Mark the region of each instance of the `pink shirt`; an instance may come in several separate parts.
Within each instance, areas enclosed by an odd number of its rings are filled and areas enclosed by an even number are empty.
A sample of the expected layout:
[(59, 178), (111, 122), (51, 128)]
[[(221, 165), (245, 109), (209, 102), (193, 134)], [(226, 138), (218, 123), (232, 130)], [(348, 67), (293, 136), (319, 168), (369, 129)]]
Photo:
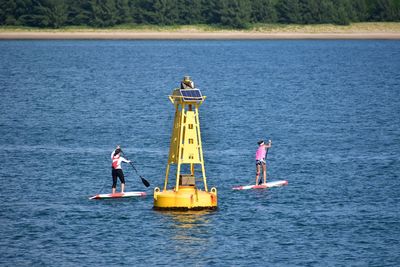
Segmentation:
[(256, 152), (256, 158), (254, 159), (259, 160), (263, 160), (265, 157), (266, 151), (264, 143), (263, 145), (260, 145)]

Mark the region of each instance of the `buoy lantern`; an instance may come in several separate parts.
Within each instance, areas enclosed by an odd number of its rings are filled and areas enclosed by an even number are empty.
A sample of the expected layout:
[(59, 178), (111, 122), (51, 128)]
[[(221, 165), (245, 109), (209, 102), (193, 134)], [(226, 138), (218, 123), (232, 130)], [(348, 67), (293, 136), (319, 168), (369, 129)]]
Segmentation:
[[(154, 209), (160, 209), (183, 210), (192, 210), (217, 209), (217, 189), (213, 188), (209, 191), (207, 185), (202, 148), (201, 136), (199, 118), (199, 107), (204, 101), (206, 97), (202, 95), (200, 90), (196, 88), (192, 89), (175, 89), (169, 98), (175, 107), (175, 114), (173, 127), (170, 144), (169, 154), (164, 186), (162, 191), (157, 186), (154, 190)], [(176, 173), (174, 187), (167, 190), (170, 171), (172, 165), (176, 166)], [(197, 182), (203, 182), (204, 188), (197, 187)], [(201, 172), (202, 177), (196, 177), (196, 172)]]

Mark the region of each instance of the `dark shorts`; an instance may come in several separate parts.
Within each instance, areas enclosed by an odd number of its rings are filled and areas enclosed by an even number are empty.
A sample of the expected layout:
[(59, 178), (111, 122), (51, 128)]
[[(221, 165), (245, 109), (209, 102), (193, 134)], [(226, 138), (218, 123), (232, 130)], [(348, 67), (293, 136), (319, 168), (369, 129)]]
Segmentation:
[(113, 183), (112, 188), (116, 188), (117, 182), (117, 177), (119, 178), (122, 184), (126, 184), (125, 183), (124, 175), (122, 169), (112, 169), (112, 173)]
[(265, 160), (256, 160), (256, 166), (261, 165), (265, 165), (266, 164)]

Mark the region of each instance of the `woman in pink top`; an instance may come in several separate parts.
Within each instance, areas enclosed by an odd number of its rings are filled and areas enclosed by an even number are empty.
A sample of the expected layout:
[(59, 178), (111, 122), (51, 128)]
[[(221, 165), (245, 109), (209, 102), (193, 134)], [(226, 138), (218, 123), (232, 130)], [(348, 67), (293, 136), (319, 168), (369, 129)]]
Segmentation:
[(261, 165), (263, 169), (264, 180), (263, 181), (265, 185), (266, 181), (266, 155), (268, 151), (272, 144), (272, 142), (273, 141), (269, 140), (268, 144), (265, 144), (263, 140), (262, 140), (258, 142), (258, 144), (259, 146), (256, 152), (256, 175), (255, 184), (257, 185), (262, 183), (259, 183), (260, 167)]

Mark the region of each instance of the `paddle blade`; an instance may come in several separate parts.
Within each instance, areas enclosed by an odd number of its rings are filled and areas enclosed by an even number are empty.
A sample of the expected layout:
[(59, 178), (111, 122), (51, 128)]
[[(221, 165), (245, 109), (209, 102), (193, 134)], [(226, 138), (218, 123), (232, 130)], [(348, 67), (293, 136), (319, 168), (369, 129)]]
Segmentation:
[(142, 181), (143, 184), (147, 187), (151, 186), (150, 185), (150, 184), (147, 180), (142, 177), (140, 177)]

